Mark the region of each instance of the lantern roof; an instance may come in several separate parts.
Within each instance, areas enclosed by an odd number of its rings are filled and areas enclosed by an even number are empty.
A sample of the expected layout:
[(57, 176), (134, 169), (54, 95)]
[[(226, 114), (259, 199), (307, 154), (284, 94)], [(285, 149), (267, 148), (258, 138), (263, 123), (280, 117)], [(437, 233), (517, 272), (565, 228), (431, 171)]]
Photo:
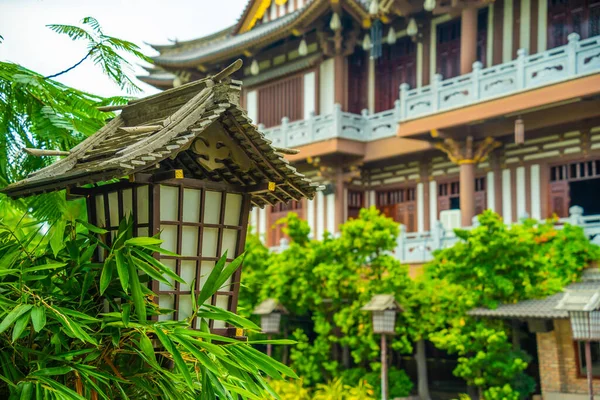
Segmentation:
[(291, 150), (273, 147), (271, 143), (249, 118), (246, 111), (239, 106), (241, 82), (229, 79), (229, 75), (240, 68), (243, 63), (239, 60), (216, 75), (137, 100), (130, 101), (114, 119), (68, 152), (57, 152), (42, 150), (29, 151), (33, 154), (43, 155), (60, 153), (64, 158), (31, 174), (27, 178), (3, 188), (2, 192), (14, 198), (61, 190), (123, 178), (134, 179), (136, 174), (150, 174), (154, 176), (175, 171), (184, 177), (223, 183), (239, 191), (251, 194), (253, 205), (260, 206), (304, 198), (312, 198), (320, 187), (296, 171), (283, 156)]
[(266, 315), (278, 312), (278, 313), (287, 314), (288, 310), (275, 299), (269, 298), (262, 302), (254, 309), (253, 314), (258, 315)]
[(567, 290), (565, 294), (556, 307), (557, 310), (576, 311), (594, 311), (600, 309), (600, 290), (596, 289), (597, 290), (587, 290), (571, 291)]
[(399, 303), (395, 299), (394, 295), (390, 294), (381, 294), (379, 295), (374, 295), (372, 299), (366, 305), (361, 308), (361, 310), (366, 311), (374, 311), (397, 310), (402, 312), (403, 310)]

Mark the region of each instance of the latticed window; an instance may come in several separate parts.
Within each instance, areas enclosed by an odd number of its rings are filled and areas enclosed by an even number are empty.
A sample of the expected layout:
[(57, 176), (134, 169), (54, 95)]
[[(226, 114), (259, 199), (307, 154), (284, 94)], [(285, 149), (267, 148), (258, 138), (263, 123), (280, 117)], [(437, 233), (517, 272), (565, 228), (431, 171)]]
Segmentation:
[(348, 208), (348, 218), (357, 218), (359, 214), (360, 209), (364, 207), (364, 191), (348, 190), (347, 206)]

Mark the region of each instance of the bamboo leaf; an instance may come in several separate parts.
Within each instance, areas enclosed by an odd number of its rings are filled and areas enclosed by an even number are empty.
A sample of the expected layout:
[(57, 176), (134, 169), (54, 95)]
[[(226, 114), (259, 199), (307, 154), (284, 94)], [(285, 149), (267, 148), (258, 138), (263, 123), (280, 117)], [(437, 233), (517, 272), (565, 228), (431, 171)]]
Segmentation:
[(140, 349), (144, 354), (151, 362), (152, 363), (156, 364), (156, 360), (154, 348), (151, 341), (144, 332), (140, 332), (140, 339), (139, 346), (140, 344)]
[(241, 265), (246, 255), (242, 254), (235, 259), (228, 265), (224, 268), (216, 284), (217, 290), (221, 289), (224, 284), (233, 274)]
[(115, 259), (117, 270), (118, 275), (124, 292), (128, 294), (129, 282), (129, 272), (125, 262), (125, 259), (121, 250), (117, 250), (115, 253)]
[(29, 321), (30, 315), (30, 310), (19, 317), (16, 321), (13, 330), (12, 337), (12, 341), (14, 342), (19, 339), (21, 335), (24, 331)]
[(199, 295), (197, 299), (198, 305), (202, 304), (215, 293), (218, 289), (217, 284), (226, 261), (227, 255), (227, 250), (224, 255), (218, 260), (206, 281), (203, 286)]
[(66, 263), (50, 263), (48, 264), (41, 265), (25, 268), (24, 267), (23, 272), (26, 273), (38, 271), (54, 269), (61, 268), (67, 265)]
[(102, 235), (107, 233), (108, 231), (104, 229), (100, 228), (85, 221), (80, 219), (77, 219), (76, 221), (81, 224), (87, 229), (91, 232), (96, 233)]
[(136, 249), (132, 249), (136, 256), (142, 259), (149, 264), (154, 267), (164, 275), (166, 275), (171, 278), (178, 282), (182, 283), (187, 284), (181, 277), (165, 266), (162, 263), (151, 256), (143, 252)]
[(33, 372), (31, 375), (38, 376), (51, 376), (64, 375), (74, 370), (73, 369), (72, 367), (62, 366), (64, 367), (54, 367), (44, 368)]
[(125, 327), (128, 327), (130, 319), (131, 308), (131, 304), (129, 303), (125, 303), (127, 304), (122, 304), (122, 320)]
[(43, 329), (46, 324), (46, 308), (43, 306), (36, 306), (32, 309), (31, 313), (31, 317), (33, 326), (35, 332), (39, 332)]
[(147, 320), (146, 305), (145, 300), (142, 292), (138, 274), (133, 261), (130, 256), (128, 257), (129, 261), (127, 265), (129, 271), (131, 292), (132, 292), (132, 298), (134, 303), (136, 314), (138, 318), (138, 322), (143, 324)]
[(19, 304), (8, 314), (0, 324), (0, 333), (5, 331), (22, 315), (28, 311), (32, 308), (32, 304)]
[(112, 259), (105, 261), (102, 271), (100, 279), (100, 294), (104, 294), (105, 291), (108, 287), (111, 281), (113, 270), (113, 264), (114, 266)]
[(158, 245), (164, 242), (160, 239), (148, 237), (134, 237), (136, 238), (132, 238), (125, 241), (125, 244), (129, 246), (139, 246)]

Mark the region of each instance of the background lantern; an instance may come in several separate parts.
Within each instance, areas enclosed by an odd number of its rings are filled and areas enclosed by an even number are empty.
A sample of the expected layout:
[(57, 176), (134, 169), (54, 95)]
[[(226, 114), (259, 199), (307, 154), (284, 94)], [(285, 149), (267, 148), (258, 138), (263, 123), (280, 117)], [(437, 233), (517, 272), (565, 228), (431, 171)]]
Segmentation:
[[(261, 331), (266, 334), (269, 339), (271, 338), (272, 334), (278, 334), (280, 331), (281, 320), (282, 314), (288, 314), (288, 310), (275, 299), (269, 298), (260, 303), (254, 310), (253, 314), (261, 316)], [(270, 344), (267, 344), (267, 355), (271, 356), (272, 349)]]
[[(120, 221), (127, 217), (131, 218), (134, 236), (153, 236), (159, 234), (163, 242), (162, 247), (176, 254), (155, 256), (187, 283), (172, 282), (168, 285), (151, 280), (150, 286), (161, 308), (173, 309), (175, 313), (159, 315), (159, 319), (183, 320), (193, 315), (192, 293), (199, 294), (219, 258), (227, 252), (227, 265), (243, 252), (250, 208), (313, 196), (318, 187), (291, 168), (281, 154), (289, 150), (272, 147), (239, 106), (241, 85), (227, 76), (241, 68), (242, 62), (238, 60), (219, 74), (123, 105), (120, 114), (58, 161), (3, 189), (4, 193), (13, 198), (66, 189), (70, 197), (81, 196), (87, 200), (88, 220), (109, 232), (99, 238), (109, 246), (114, 241)], [(237, 305), (241, 268), (208, 300), (213, 305), (235, 313)], [(221, 321), (210, 321), (209, 325), (214, 333), (233, 336), (237, 330)], [(101, 248), (96, 256), (99, 262), (106, 257)], [(192, 327), (199, 327), (197, 319), (192, 322)]]
[(382, 399), (387, 400), (388, 389), (387, 364), (387, 342), (386, 335), (393, 335), (395, 331), (396, 312), (402, 312), (402, 308), (396, 301), (393, 295), (390, 294), (374, 295), (368, 304), (362, 307), (361, 310), (372, 312), (373, 328), (374, 333), (381, 334), (381, 375)]
[(591, 345), (591, 341), (600, 341), (600, 290), (579, 290), (575, 291), (567, 291), (559, 303), (556, 307), (557, 310), (564, 310), (568, 311), (574, 340), (585, 342), (585, 352), (588, 387), (590, 399), (594, 399), (593, 388), (593, 373), (592, 368)]

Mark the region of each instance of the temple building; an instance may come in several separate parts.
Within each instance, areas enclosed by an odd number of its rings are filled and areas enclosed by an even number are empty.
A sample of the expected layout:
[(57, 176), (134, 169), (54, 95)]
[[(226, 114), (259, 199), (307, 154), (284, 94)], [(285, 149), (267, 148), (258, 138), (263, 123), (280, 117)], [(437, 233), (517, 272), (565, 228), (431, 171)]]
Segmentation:
[(245, 64), (233, 77), (243, 82), (242, 103), (248, 115), (272, 142), (272, 146), (301, 150), (285, 157), (300, 172), (327, 187), (313, 198), (270, 205), (252, 210), (251, 223), (268, 246), (279, 246), (284, 236), (275, 222), (292, 210), (308, 221), (315, 239), (327, 232), (335, 233), (341, 223), (357, 215), (361, 207), (374, 206), (403, 225), (395, 254), (417, 271), (435, 249), (450, 245), (456, 240), (452, 228), (470, 226), (477, 214), (488, 208), (500, 214), (506, 223), (515, 223), (525, 216), (541, 220), (553, 216), (582, 225), (592, 238), (595, 234), (600, 215), (600, 120), (600, 0), (249, 0), (236, 25), (196, 40), (152, 46), (159, 52), (143, 81), (163, 90), (214, 74), (239, 57)]

